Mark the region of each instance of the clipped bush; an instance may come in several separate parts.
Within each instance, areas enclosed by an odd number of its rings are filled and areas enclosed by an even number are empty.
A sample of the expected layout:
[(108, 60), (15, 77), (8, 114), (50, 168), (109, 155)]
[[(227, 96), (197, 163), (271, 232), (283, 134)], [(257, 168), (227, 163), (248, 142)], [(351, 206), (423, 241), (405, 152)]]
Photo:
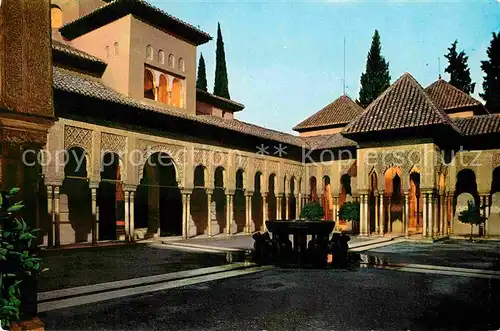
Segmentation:
[(324, 215), (324, 211), (322, 206), (317, 202), (309, 202), (303, 206), (302, 210), (299, 217), (308, 221), (318, 221), (323, 219)]
[(360, 203), (358, 202), (351, 201), (349, 202), (345, 202), (340, 208), (338, 213), (339, 219), (346, 221), (352, 221), (359, 222), (360, 218)]

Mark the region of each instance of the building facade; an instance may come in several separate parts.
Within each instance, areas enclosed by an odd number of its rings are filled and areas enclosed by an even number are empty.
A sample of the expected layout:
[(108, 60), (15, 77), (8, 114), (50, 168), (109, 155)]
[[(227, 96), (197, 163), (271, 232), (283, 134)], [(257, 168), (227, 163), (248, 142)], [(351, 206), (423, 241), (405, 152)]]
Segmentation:
[[(283, 133), (240, 121), (235, 117), (245, 108), (242, 104), (196, 89), (196, 69), (197, 47), (212, 40), (208, 34), (141, 0), (52, 0), (30, 0), (22, 24), (27, 24), (32, 13), (44, 12), (40, 19), (47, 34), (11, 33), (16, 24), (16, 0), (4, 0), (2, 4), (2, 42), (16, 42), (26, 46), (20, 51), (2, 47), (2, 108), (0, 125), (3, 131), (17, 129), (9, 141), (2, 140), (1, 181), (3, 189), (20, 184), (31, 211), (30, 222), (43, 230), (45, 245), (59, 245), (110, 240), (134, 240), (147, 237), (177, 235), (187, 238), (201, 235), (236, 234), (264, 230), (266, 219), (296, 219), (305, 203), (312, 200), (322, 202), (327, 218), (336, 220), (338, 230), (357, 231), (363, 235), (382, 235), (386, 233), (419, 234), (425, 237), (468, 233), (469, 229), (456, 220), (457, 213), (470, 199), (487, 204), (488, 222), (480, 231), (489, 236), (500, 235), (499, 185), (500, 146), (497, 142), (500, 130), (500, 117), (489, 114), (481, 103), (440, 80), (425, 89), (407, 73), (364, 110), (345, 95), (296, 126), (299, 136)], [(352, 200), (361, 202), (361, 221), (358, 227), (338, 219), (338, 210), (343, 203)], [(31, 91), (36, 91), (34, 99), (25, 97), (27, 88)], [(9, 100), (32, 102), (29, 107), (21, 103), (9, 104)], [(36, 139), (22, 136), (25, 127)], [(13, 90), (13, 81), (21, 86)]]

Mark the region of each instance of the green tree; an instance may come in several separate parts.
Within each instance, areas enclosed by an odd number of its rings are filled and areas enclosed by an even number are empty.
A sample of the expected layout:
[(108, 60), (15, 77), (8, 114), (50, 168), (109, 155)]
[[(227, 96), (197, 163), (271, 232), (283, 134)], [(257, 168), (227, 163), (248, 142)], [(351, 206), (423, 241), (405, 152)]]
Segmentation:
[(299, 217), (308, 221), (318, 221), (324, 218), (324, 210), (322, 206), (317, 202), (313, 201), (304, 205)]
[(380, 95), (390, 84), (389, 64), (381, 54), (381, 45), (379, 32), (375, 30), (372, 40), (371, 46), (367, 56), (366, 69), (364, 73), (362, 74), (360, 79), (361, 87), (359, 95), (359, 103), (362, 107), (366, 107)]
[(491, 112), (496, 113), (500, 113), (500, 32), (497, 34), (493, 33), (493, 37), (487, 50), (488, 60), (486, 61), (481, 61), (481, 68), (485, 74), (482, 86), (485, 93), (479, 94), (486, 103), (486, 108)]
[[(480, 208), (476, 206), (474, 202), (472, 201), (468, 201), (468, 208), (460, 212), (458, 216), (459, 221), (463, 222), (461, 223), (469, 224), (471, 227), (470, 241), (472, 241), (473, 231), (473, 227), (474, 225), (478, 225), (483, 223), (486, 221), (486, 217), (482, 215), (481, 216)], [(481, 209), (485, 209), (484, 205)]]
[(463, 50), (458, 53), (457, 48), (458, 41), (456, 39), (452, 44), (450, 48), (448, 48), (448, 54), (444, 54), (448, 61), (448, 66), (444, 71), (450, 74), (450, 78), (449, 83), (459, 89), (468, 94), (473, 94), (475, 87), (475, 83), (471, 82), (470, 71), (467, 64), (468, 58)]
[(217, 39), (216, 50), (216, 66), (214, 88), (214, 94), (218, 96), (230, 99), (230, 96), (228, 86), (228, 77), (225, 57), (224, 44), (220, 26), (220, 23), (218, 23)]
[(207, 87), (206, 68), (205, 61), (203, 57), (202, 53), (201, 53), (198, 66), (198, 73), (196, 85), (196, 88), (204, 91), (208, 91)]

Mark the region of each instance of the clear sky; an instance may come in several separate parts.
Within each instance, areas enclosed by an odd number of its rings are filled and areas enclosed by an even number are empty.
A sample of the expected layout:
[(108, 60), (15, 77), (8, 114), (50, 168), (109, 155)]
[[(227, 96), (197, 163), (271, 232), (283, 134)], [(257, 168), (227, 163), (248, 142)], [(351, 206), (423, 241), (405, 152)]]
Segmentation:
[[(486, 49), (492, 37), (492, 31), (500, 32), (500, 0), (464, 1), (364, 1), (352, 0), (330, 1), (184, 1), (148, 0), (154, 5), (200, 28), (213, 36), (214, 40), (198, 48), (198, 55), (202, 51), (207, 65), (208, 91), (213, 92), (217, 22), (220, 22), (224, 40), (231, 98), (244, 104), (247, 108), (237, 115), (238, 119), (266, 127), (292, 133), (293, 126), (322, 108), (342, 94), (343, 60), (343, 44), (346, 37), (346, 93), (354, 99), (358, 97), (360, 76), (365, 68), (366, 57), (374, 30), (378, 29), (381, 35), (382, 53), (390, 64), (391, 83), (405, 72), (409, 72), (425, 87), (438, 78), (438, 57), (441, 57), (441, 71), (445, 72), (446, 60), (443, 56), (452, 42), (458, 38), (458, 49), (464, 49), (468, 56), (472, 79), (476, 82), (475, 95), (482, 90), (482, 73), (479, 61), (486, 59)], [(448, 79), (448, 75), (443, 73), (443, 78)]]

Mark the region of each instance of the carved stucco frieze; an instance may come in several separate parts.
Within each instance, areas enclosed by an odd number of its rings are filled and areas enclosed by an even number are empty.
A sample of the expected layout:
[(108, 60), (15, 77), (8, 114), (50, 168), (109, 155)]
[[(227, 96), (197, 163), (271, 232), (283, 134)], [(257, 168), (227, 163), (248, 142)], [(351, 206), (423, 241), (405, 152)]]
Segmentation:
[(254, 158), (254, 166), (255, 172), (261, 172), (263, 175), (265, 171), (265, 161), (264, 159), (260, 159), (256, 158), (255, 160)]
[(66, 150), (67, 150), (73, 147), (79, 147), (84, 148), (88, 155), (92, 155), (92, 131), (87, 129), (66, 125), (64, 132), (64, 146)]
[(273, 161), (267, 161), (267, 171), (269, 175), (273, 173), (277, 175), (279, 174), (279, 162)]
[(173, 159), (176, 172), (176, 179), (179, 186), (184, 187), (185, 158), (186, 154), (186, 147), (182, 146), (169, 144), (165, 144), (142, 140), (138, 140), (138, 147), (141, 152), (141, 158), (139, 162), (139, 180), (141, 180), (143, 176), (144, 169), (144, 165), (151, 155), (162, 152), (167, 154)]
[(111, 152), (117, 153), (119, 155), (124, 155), (126, 150), (126, 137), (124, 136), (107, 133), (103, 132), (101, 135), (101, 149), (102, 153)]
[(236, 169), (243, 169), (246, 173), (248, 170), (248, 157), (240, 155), (237, 155), (236, 158)]
[(495, 169), (495, 168), (500, 166), (500, 153), (493, 153), (492, 156), (492, 168)]

